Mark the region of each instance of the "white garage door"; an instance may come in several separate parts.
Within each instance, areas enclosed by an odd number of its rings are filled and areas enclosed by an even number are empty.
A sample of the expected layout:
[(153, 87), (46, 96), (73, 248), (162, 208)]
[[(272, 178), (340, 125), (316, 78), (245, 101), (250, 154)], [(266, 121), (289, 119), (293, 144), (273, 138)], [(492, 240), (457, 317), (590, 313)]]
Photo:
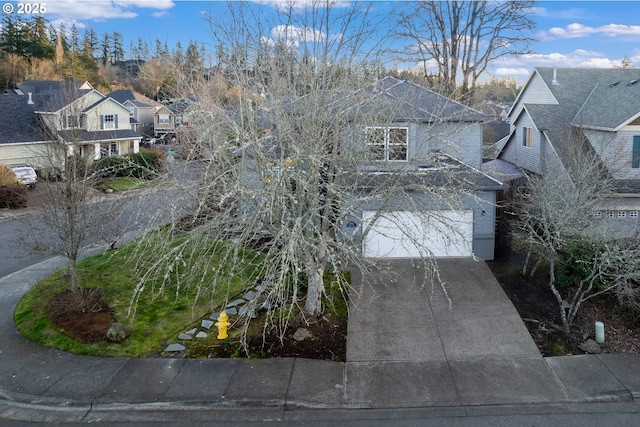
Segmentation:
[[(379, 258), (417, 258), (426, 256), (445, 257), (472, 257), (473, 215), (472, 210), (439, 210), (420, 215), (406, 211), (397, 211), (385, 213), (376, 220), (363, 242), (363, 253), (366, 257)], [(376, 211), (363, 211), (363, 228), (371, 224), (376, 214)]]

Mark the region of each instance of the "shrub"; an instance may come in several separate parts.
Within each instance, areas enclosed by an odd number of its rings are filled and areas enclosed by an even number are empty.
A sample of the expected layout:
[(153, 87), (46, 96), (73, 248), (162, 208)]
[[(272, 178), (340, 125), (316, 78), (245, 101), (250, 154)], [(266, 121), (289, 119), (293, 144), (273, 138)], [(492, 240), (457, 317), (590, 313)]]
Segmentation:
[(590, 268), (595, 257), (602, 249), (601, 245), (589, 239), (582, 237), (575, 237), (568, 240), (567, 242), (559, 253), (559, 261), (556, 267), (556, 281), (563, 287), (570, 287), (576, 285), (588, 277), (591, 272)]
[(16, 176), (12, 169), (3, 164), (0, 164), (0, 186), (15, 186), (18, 181)]
[(132, 177), (146, 179), (151, 179), (155, 174), (161, 170), (164, 153), (153, 150), (142, 149), (140, 152), (127, 154), (120, 156), (105, 157), (100, 160), (96, 167), (101, 177)]
[(11, 185), (6, 185), (0, 186), (0, 208), (6, 208), (13, 209), (25, 207), (27, 206), (27, 201), (28, 189), (26, 185), (20, 184), (15, 182)]

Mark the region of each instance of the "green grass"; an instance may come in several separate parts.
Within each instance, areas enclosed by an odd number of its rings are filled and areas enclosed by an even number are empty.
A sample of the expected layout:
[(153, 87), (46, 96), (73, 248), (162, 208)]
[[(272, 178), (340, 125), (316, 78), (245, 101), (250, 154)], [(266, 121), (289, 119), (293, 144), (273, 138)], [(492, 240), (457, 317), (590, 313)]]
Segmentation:
[[(80, 286), (97, 289), (114, 313), (116, 320), (131, 327), (131, 336), (121, 344), (103, 342), (96, 344), (83, 344), (75, 341), (56, 328), (46, 317), (45, 310), (48, 301), (62, 290), (68, 289), (67, 279), (58, 272), (36, 285), (21, 299), (14, 313), (15, 322), (24, 336), (38, 343), (65, 351), (82, 354), (109, 356), (141, 357), (157, 354), (181, 332), (195, 321), (204, 316), (233, 296), (254, 285), (262, 258), (258, 253), (246, 251), (241, 271), (226, 279), (212, 292), (204, 293), (196, 286), (178, 286), (175, 281), (164, 281), (162, 289), (159, 277), (152, 277), (149, 284), (149, 291), (142, 293), (137, 303), (134, 317), (129, 311), (140, 272), (148, 271), (157, 259), (144, 259), (134, 262), (138, 241), (81, 261), (78, 265)], [(219, 241), (209, 250), (199, 247), (198, 254), (206, 253), (209, 264), (217, 266), (214, 271), (228, 273), (231, 268), (224, 259), (225, 248)], [(186, 257), (181, 269), (187, 270), (204, 261), (202, 257), (192, 258)], [(204, 269), (199, 283), (211, 283), (213, 279), (212, 273)], [(175, 247), (185, 243), (185, 239), (180, 237), (171, 240), (167, 247)], [(154, 267), (161, 271), (163, 265)], [(185, 250), (190, 249), (187, 243)]]
[(136, 178), (130, 177), (118, 177), (110, 179), (104, 183), (104, 186), (111, 189), (115, 191), (125, 191), (135, 189), (145, 188), (152, 187), (159, 184), (155, 181)]

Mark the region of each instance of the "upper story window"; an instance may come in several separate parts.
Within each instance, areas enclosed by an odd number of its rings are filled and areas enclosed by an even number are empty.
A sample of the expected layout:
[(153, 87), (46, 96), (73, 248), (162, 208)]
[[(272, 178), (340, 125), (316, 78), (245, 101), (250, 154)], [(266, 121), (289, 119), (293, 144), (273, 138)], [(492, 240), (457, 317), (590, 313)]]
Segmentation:
[(167, 114), (160, 114), (158, 117), (158, 123), (161, 124), (169, 124), (170, 122), (170, 116)]
[(371, 158), (377, 161), (407, 161), (408, 149), (408, 128), (404, 127), (368, 127), (365, 131), (366, 148)]
[(522, 137), (522, 145), (523, 147), (532, 148), (533, 146), (533, 128), (523, 127), (522, 132), (523, 130)]
[(640, 136), (634, 136), (633, 139), (632, 157), (631, 166), (633, 168), (640, 168)]
[(64, 127), (68, 129), (74, 128), (78, 128), (80, 127), (80, 123), (79, 116), (74, 114), (68, 114), (64, 116)]
[(102, 124), (101, 128), (105, 130), (117, 129), (117, 115), (113, 114), (106, 114), (102, 116), (101, 124)]

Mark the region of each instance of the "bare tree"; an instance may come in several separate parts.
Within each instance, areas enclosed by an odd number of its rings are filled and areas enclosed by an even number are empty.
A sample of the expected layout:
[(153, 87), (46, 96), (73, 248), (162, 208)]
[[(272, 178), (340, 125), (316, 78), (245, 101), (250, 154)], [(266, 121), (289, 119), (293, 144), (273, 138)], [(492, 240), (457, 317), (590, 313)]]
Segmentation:
[[(480, 76), (485, 73), (488, 65), (501, 57), (529, 53), (529, 45), (533, 40), (530, 34), (536, 24), (530, 17), (535, 1), (454, 1), (422, 1), (413, 3), (412, 10), (401, 14), (398, 32), (400, 39), (412, 41), (403, 51), (405, 59), (418, 62), (423, 66), (425, 75), (432, 76), (433, 84), (440, 87), (445, 94), (461, 99), (467, 99), (472, 95)], [(435, 74), (430, 70), (436, 68)]]
[[(548, 266), (549, 281), (548, 286), (556, 299), (562, 324), (561, 330), (567, 334), (583, 302), (598, 295), (609, 292), (617, 294), (621, 300), (635, 300), (639, 275), (637, 260), (639, 248), (635, 245), (618, 239), (614, 232), (595, 214), (604, 210), (615, 191), (615, 182), (588, 141), (576, 130), (573, 135), (567, 137), (570, 142), (564, 144), (563, 164), (547, 159), (543, 175), (529, 175), (526, 184), (516, 196), (514, 203), (516, 222), (515, 237), (528, 251), (527, 260), (523, 269), (523, 274), (543, 262)], [(570, 258), (575, 268), (581, 271), (566, 290), (558, 283), (558, 271), (567, 254), (576, 250), (579, 244), (585, 249), (578, 258)]]
[[(98, 136), (99, 130), (87, 125), (88, 120), (83, 115), (85, 109), (95, 101), (95, 97), (83, 97), (84, 92), (79, 90), (74, 82), (61, 82), (59, 90), (52, 90), (50, 96), (32, 96), (37, 117), (36, 122), (44, 142), (32, 151), (32, 155), (43, 178), (38, 183), (41, 198), (38, 208), (38, 214), (24, 217), (26, 226), (20, 239), (36, 252), (61, 256), (67, 259), (70, 288), (80, 304), (84, 304), (86, 300), (77, 272), (77, 263), (86, 247), (92, 244), (108, 243), (112, 249), (121, 237), (131, 229), (132, 221), (118, 221), (124, 207), (123, 199), (114, 194), (107, 197), (95, 188), (101, 177), (101, 171), (96, 168), (95, 159), (104, 153)], [(61, 108), (62, 112), (58, 114), (42, 114), (48, 111), (56, 111)]]
[[(460, 144), (469, 124), (461, 121), (458, 108), (465, 108), (429, 91), (427, 98), (419, 98), (433, 109), (433, 121), (423, 125), (428, 130), (412, 136), (412, 150), (407, 149), (408, 125), (403, 113), (408, 113), (406, 100), (426, 90), (408, 82), (402, 95), (391, 96), (386, 89), (399, 81), (374, 83), (355, 72), (357, 64), (374, 56), (379, 47), (377, 40), (385, 40), (367, 6), (359, 3), (343, 9), (331, 4), (313, 2), (303, 10), (289, 9), (278, 14), (279, 21), (267, 22), (248, 3), (232, 3), (223, 20), (211, 15), (212, 32), (218, 39), (217, 45), (227, 46), (231, 52), (246, 52), (243, 61), (227, 61), (224, 72), (236, 95), (232, 104), (199, 97), (190, 112), (194, 151), (186, 166), (199, 172), (195, 180), (173, 182), (199, 202), (192, 215), (175, 224), (172, 230), (177, 234), (188, 222), (190, 232), (176, 240), (162, 239), (141, 242), (139, 255), (148, 259), (151, 252), (157, 263), (142, 276), (135, 292), (180, 292), (180, 287), (197, 286), (203, 296), (226, 286), (232, 276), (242, 273), (247, 261), (246, 247), (262, 250), (264, 258), (258, 274), (265, 285), (253, 302), (281, 320), (298, 310), (308, 316), (321, 315), (331, 277), (347, 290), (346, 278), (339, 274), (350, 266), (368, 272), (377, 262), (363, 255), (363, 241), (381, 218), (401, 228), (406, 245), (414, 244), (422, 252), (415, 262), (427, 264), (425, 283), (438, 276), (431, 248), (419, 244), (420, 229), (437, 226), (450, 237), (461, 233), (455, 221), (443, 213), (457, 209), (476, 195), (463, 177), (456, 174), (460, 164), (440, 150), (463, 152)], [(402, 218), (393, 214), (400, 209), (417, 213), (413, 225), (400, 224)], [(426, 167), (417, 174), (413, 150), (423, 154)], [(224, 271), (210, 262), (212, 250), (226, 261)], [(376, 213), (362, 222), (363, 209), (374, 209)], [(180, 265), (188, 257), (194, 267), (187, 271)]]

